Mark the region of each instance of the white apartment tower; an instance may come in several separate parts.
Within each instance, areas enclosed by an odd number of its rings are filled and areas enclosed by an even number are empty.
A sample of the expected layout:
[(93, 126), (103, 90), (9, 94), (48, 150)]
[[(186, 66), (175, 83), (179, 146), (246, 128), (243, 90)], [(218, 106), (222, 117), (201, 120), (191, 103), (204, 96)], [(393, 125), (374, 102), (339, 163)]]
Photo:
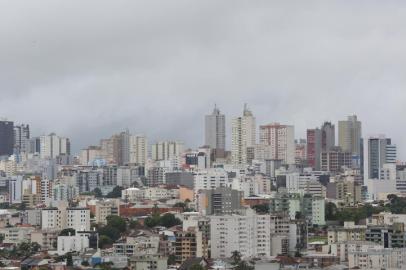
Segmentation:
[(271, 250), (270, 215), (256, 215), (251, 209), (247, 209), (245, 215), (220, 215), (210, 216), (211, 258), (229, 258), (234, 251), (239, 251), (243, 258), (260, 257), (269, 258)]
[(278, 123), (271, 123), (273, 124), (264, 125), (260, 126), (260, 145), (264, 146), (265, 156), (267, 159), (271, 159), (282, 160), (283, 163), (288, 164), (295, 164), (295, 153), (294, 130), (294, 126), (290, 125), (282, 125)]
[(256, 142), (256, 120), (251, 111), (248, 109), (245, 103), (243, 114), (243, 116), (232, 119), (232, 147), (231, 151), (233, 164), (238, 165), (245, 164), (249, 164), (249, 153), (254, 150)]
[(43, 158), (54, 158), (62, 154), (66, 154), (69, 155), (70, 153), (70, 142), (68, 138), (60, 137), (55, 134), (56, 133), (50, 133), (52, 134), (40, 136), (40, 157)]
[(225, 146), (225, 139), (226, 135), (225, 130), (225, 115), (220, 113), (220, 111), (216, 105), (215, 106), (213, 112), (209, 115), (205, 115), (205, 145), (216, 151), (216, 156), (224, 156)]
[(146, 162), (148, 157), (148, 146), (147, 139), (145, 136), (137, 135), (131, 135), (129, 141), (129, 145), (130, 163), (134, 163), (140, 165), (145, 165)]
[(184, 150), (184, 145), (182, 142), (172, 141), (161, 141), (163, 142), (159, 142), (152, 145), (152, 159), (156, 161), (163, 160), (170, 160), (177, 157), (180, 157)]

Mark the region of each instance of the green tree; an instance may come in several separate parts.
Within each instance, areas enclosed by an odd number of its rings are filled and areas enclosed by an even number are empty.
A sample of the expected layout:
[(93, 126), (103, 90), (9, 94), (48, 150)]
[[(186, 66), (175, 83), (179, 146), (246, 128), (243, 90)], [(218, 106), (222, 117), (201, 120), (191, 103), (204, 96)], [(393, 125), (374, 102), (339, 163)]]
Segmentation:
[(176, 216), (170, 213), (165, 213), (160, 219), (159, 225), (163, 226), (167, 228), (177, 225), (178, 225), (182, 224), (181, 220), (175, 217)]
[(270, 210), (269, 204), (258, 204), (260, 205), (256, 205), (252, 206), (252, 210), (253, 209), (257, 212), (255, 213), (262, 214), (268, 214)]
[(66, 264), (68, 267), (72, 267), (73, 265), (73, 260), (72, 255), (70, 252), (66, 254)]
[(170, 265), (175, 265), (176, 263), (176, 256), (172, 254), (168, 256), (167, 264)]
[(187, 204), (183, 202), (179, 202), (177, 203), (176, 203), (172, 206), (175, 207), (182, 208), (183, 210), (183, 211), (187, 208)]
[(109, 236), (105, 235), (100, 235), (99, 240), (99, 248), (103, 248), (103, 247), (112, 245), (114, 243), (112, 239)]
[(330, 202), (327, 202), (325, 208), (325, 214), (326, 220), (335, 220), (337, 213), (337, 207), (334, 203)]
[(100, 189), (101, 188), (96, 188), (92, 191), (93, 195), (97, 198), (99, 198), (103, 197), (103, 195)]
[(70, 236), (68, 235), (74, 236), (75, 234), (75, 229), (71, 228), (65, 228), (67, 229), (63, 229), (59, 234), (59, 236)]
[(106, 236), (113, 241), (115, 241), (119, 239), (121, 235), (121, 233), (117, 228), (110, 226), (107, 225), (107, 226), (102, 227), (98, 229), (98, 232), (101, 238), (101, 236)]
[(106, 197), (109, 198), (121, 198), (121, 194), (123, 189), (121, 186), (118, 186), (114, 187), (112, 191), (108, 193)]
[(241, 262), (241, 253), (239, 251), (235, 250), (234, 252), (233, 250), (231, 257), (233, 266), (234, 265), (236, 265)]
[(126, 227), (127, 225), (126, 220), (119, 216), (115, 215), (111, 215), (107, 217), (107, 226), (110, 226), (118, 229), (119, 231), (124, 232), (126, 231)]
[(129, 228), (134, 229), (135, 229), (141, 226), (139, 222), (135, 220), (131, 220), (129, 223)]

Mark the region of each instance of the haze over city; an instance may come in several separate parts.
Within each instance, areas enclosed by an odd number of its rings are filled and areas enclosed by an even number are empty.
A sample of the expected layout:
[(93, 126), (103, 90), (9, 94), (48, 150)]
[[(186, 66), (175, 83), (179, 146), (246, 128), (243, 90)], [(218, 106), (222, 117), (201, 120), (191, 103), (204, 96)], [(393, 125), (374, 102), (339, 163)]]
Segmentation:
[[(377, 1), (343, 3), (339, 1), (281, 2), (204, 1), (199, 3), (187, 1), (161, 1), (157, 4), (149, 1), (68, 1), (57, 3), (53, 1), (41, 1), (41, 7), (35, 2), (4, 1), (0, 3), (0, 81), (1, 85), (0, 116), (21, 123), (30, 123), (33, 134), (39, 135), (54, 132), (70, 137), (75, 154), (88, 145), (97, 144), (99, 139), (128, 128), (135, 133), (146, 134), (151, 140), (176, 139), (184, 141), (190, 147), (201, 146), (204, 141), (204, 115), (210, 112), (216, 102), (228, 119), (240, 115), (244, 103), (248, 103), (259, 124), (278, 122), (295, 125), (295, 138), (305, 138), (307, 128), (319, 126), (324, 120), (335, 122), (355, 113), (363, 123), (363, 135), (384, 134), (392, 138), (398, 147), (399, 157), (405, 158), (406, 140), (406, 127), (400, 123), (406, 100), (404, 69), (405, 63), (406, 27), (405, 4), (394, 0), (383, 6)], [(230, 145), (230, 126), (227, 120), (227, 140)]]

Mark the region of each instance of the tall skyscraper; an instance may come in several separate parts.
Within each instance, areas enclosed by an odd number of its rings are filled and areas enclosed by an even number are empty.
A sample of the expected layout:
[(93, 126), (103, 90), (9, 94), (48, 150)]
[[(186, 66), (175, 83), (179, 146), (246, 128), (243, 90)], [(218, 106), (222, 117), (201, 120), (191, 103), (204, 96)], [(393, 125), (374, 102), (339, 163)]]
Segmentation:
[(235, 164), (245, 164), (249, 163), (248, 155), (250, 151), (254, 149), (256, 142), (256, 122), (255, 118), (245, 103), (243, 114), (243, 117), (237, 117), (232, 120), (232, 150), (231, 148), (232, 162)]
[(220, 113), (220, 111), (216, 105), (211, 115), (205, 115), (205, 145), (209, 146), (213, 150), (216, 157), (224, 157), (225, 149), (225, 139), (226, 135), (225, 126), (225, 115)]
[(260, 125), (260, 143), (265, 149), (265, 155), (267, 159), (271, 159), (282, 160), (283, 163), (288, 164), (295, 164), (295, 153), (294, 130), (294, 126), (290, 125), (282, 125), (278, 123), (274, 123), (266, 125)]
[(22, 124), (20, 125), (14, 126), (14, 151), (17, 153), (24, 153), (29, 152), (30, 144), (30, 132), (29, 125), (26, 125)]
[(313, 129), (307, 129), (307, 159), (308, 165), (316, 170), (320, 170), (321, 166), (321, 153), (329, 151), (335, 146), (335, 129), (334, 125), (329, 122), (324, 122), (321, 127), (321, 129), (317, 128)]
[(344, 152), (350, 152), (358, 157), (361, 157), (361, 137), (362, 135), (361, 122), (357, 120), (357, 115), (351, 115), (353, 116), (348, 116), (347, 120), (339, 121), (338, 124), (338, 129), (339, 145)]
[(320, 129), (318, 128), (314, 128), (316, 129), (308, 129), (307, 132), (307, 159), (308, 165), (316, 170), (320, 170), (320, 163), (322, 143), (322, 133)]
[(130, 138), (129, 143), (129, 147), (130, 163), (134, 163), (140, 165), (145, 165), (146, 162), (148, 157), (148, 146), (147, 139), (145, 136), (135, 135), (131, 135)]
[(396, 153), (396, 145), (391, 145), (391, 139), (387, 138), (383, 135), (370, 137), (364, 141), (364, 180), (371, 179), (379, 179), (380, 175), (380, 171), (383, 167), (384, 164), (392, 163), (396, 163), (397, 154)]
[(321, 127), (321, 134), (322, 138), (321, 149), (323, 151), (328, 151), (335, 147), (335, 126), (330, 122), (324, 122), (322, 126)]
[(11, 155), (13, 154), (14, 140), (14, 132), (13, 127), (14, 129), (14, 123), (11, 121), (0, 121), (0, 156)]
[(118, 164), (121, 165), (128, 164), (130, 161), (130, 139), (131, 133), (130, 135), (129, 130), (128, 130), (121, 132), (119, 135), (119, 157)]
[(55, 133), (52, 133), (48, 135), (44, 135), (40, 136), (40, 157), (43, 158), (55, 158), (60, 155), (63, 154), (70, 155), (70, 140), (67, 138), (57, 136)]

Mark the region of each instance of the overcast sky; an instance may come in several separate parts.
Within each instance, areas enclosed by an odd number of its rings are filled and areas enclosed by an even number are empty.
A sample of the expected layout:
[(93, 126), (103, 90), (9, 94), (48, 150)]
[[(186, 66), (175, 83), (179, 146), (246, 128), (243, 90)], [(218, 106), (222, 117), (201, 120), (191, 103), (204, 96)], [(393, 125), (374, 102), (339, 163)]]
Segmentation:
[[(99, 139), (126, 128), (132, 132), (145, 134), (153, 141), (160, 139), (177, 139), (185, 141), (188, 146), (195, 147), (203, 143), (204, 115), (211, 112), (215, 102), (228, 118), (241, 115), (244, 102), (248, 103), (259, 123), (278, 122), (295, 125), (296, 137), (304, 137), (306, 128), (318, 126), (325, 120), (336, 122), (350, 114), (357, 114), (363, 125), (363, 135), (384, 134), (392, 138), (398, 146), (401, 158), (406, 159), (406, 1), (400, 1), (212, 1), (53, 1), (0, 1), (0, 116), (19, 123), (30, 123), (33, 135), (53, 132), (70, 137), (75, 151), (89, 145), (98, 143)], [(227, 140), (231, 137), (229, 128)]]

